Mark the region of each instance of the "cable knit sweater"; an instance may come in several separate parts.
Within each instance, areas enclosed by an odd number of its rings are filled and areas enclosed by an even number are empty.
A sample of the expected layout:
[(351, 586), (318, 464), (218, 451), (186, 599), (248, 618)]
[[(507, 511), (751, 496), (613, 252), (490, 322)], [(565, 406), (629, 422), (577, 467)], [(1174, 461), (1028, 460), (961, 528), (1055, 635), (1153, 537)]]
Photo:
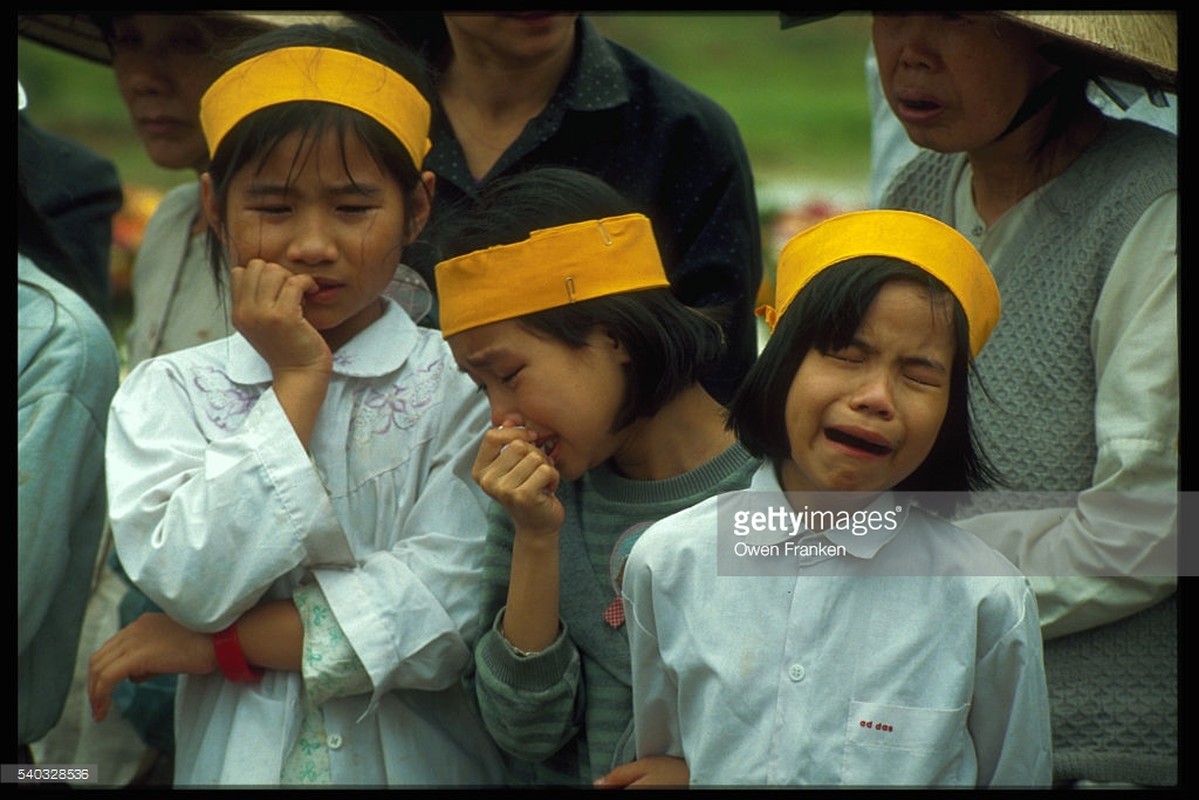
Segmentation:
[[(1015, 489), (1033, 491), (1088, 489), (1096, 462), (1095, 413), (1096, 381), (1091, 339), (1094, 310), (1115, 256), (1150, 203), (1177, 186), (1177, 138), (1139, 123), (1112, 120), (1103, 133), (1066, 171), (1045, 187), (1018, 241), (991, 263), (1003, 298), (1003, 315), (978, 364), (994, 402), (979, 403), (976, 412), (977, 427), (989, 455)], [(1125, 619), (1046, 642), (1045, 657), (1053, 718), (1055, 781), (1086, 779), (1167, 785), (1177, 781), (1177, 601), (1172, 598)], [(889, 188), (882, 206), (920, 211), (954, 225), (954, 183), (966, 156), (924, 152), (903, 169)], [(1166, 341), (1163, 359), (1177, 351)]]

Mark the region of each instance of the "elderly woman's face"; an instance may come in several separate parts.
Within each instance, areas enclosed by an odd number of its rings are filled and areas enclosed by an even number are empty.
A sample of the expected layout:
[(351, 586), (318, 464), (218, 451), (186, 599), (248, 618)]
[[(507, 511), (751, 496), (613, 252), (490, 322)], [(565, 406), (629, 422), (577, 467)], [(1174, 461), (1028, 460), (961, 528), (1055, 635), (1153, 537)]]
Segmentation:
[(113, 21), (112, 62), (118, 86), (129, 112), (136, 132), (151, 159), (161, 168), (202, 170), (208, 162), (207, 147), (199, 119), (200, 98), (220, 72), (212, 53), (218, 44), (214, 28), (200, 15), (144, 14), (119, 17)]
[(1034, 35), (1023, 27), (984, 13), (916, 13), (874, 14), (873, 39), (885, 98), (914, 144), (942, 152), (976, 152), (992, 144), (1005, 129), (1030, 91), (1056, 69), (1036, 53)]

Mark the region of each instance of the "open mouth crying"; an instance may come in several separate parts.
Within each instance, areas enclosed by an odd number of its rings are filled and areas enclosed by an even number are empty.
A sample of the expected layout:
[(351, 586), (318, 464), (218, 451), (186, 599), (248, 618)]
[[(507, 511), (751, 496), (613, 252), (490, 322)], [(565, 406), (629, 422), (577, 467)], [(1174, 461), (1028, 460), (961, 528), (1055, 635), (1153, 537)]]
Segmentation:
[(863, 439), (834, 428), (825, 428), (825, 434), (831, 441), (876, 455), (886, 455), (892, 451), (892, 447)]

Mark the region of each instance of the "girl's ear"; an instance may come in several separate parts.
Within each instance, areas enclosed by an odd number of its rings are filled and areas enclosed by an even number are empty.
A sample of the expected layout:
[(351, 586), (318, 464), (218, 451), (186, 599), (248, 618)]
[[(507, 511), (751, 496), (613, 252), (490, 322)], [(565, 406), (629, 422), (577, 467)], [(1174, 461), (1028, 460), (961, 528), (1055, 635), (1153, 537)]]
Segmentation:
[(218, 211), (218, 206), (211, 176), (207, 171), (200, 176), (201, 205), (206, 219), (211, 230), (215, 231), (220, 239), (224, 243), (224, 229)]
[(613, 335), (609, 329), (600, 327), (600, 331), (604, 342), (614, 351), (619, 363), (629, 363), (631, 359), (628, 349), (620, 339)]
[(412, 243), (419, 236), (426, 224), (431, 210), (436, 180), (434, 173), (430, 171), (426, 171), (421, 174), (420, 182), (409, 196), (407, 235), (405, 246)]

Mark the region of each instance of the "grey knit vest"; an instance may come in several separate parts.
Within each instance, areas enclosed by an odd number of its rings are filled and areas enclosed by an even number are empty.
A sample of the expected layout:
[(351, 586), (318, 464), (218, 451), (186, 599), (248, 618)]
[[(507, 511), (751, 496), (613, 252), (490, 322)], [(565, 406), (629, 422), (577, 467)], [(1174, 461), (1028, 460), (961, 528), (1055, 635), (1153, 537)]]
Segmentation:
[[(975, 426), (990, 457), (1012, 488), (1025, 491), (1080, 490), (1089, 486), (1096, 458), (1093, 422), (1096, 386), (1090, 345), (1091, 319), (1110, 266), (1129, 232), (1151, 202), (1177, 185), (1177, 139), (1142, 123), (1109, 120), (1105, 132), (1043, 194), (1025, 232), (1001, 262), (991, 264), (1003, 301), (1002, 317), (977, 363), (993, 402), (975, 402)], [(1080, 779), (1170, 786), (1177, 781), (1177, 597), (1172, 598), (1121, 621), (1046, 642), (1044, 652), (1052, 715), (1055, 783)], [(966, 156), (925, 152), (908, 164), (889, 187), (882, 207), (917, 210), (953, 225), (953, 179)]]
[[(1041, 196), (1027, 228), (1001, 263), (990, 264), (1002, 296), (1003, 314), (976, 365), (993, 401), (975, 402), (974, 423), (984, 449), (1013, 488), (1040, 491), (1077, 491), (1089, 486), (1096, 457), (1094, 430), (1095, 377), (1090, 344), (1091, 320), (1109, 269), (1129, 232), (1151, 202), (1176, 185), (1176, 141), (1173, 136), (1138, 122), (1110, 122), (1105, 132)], [(888, 189), (883, 206), (919, 211), (953, 225), (953, 180), (966, 156), (925, 152), (905, 167)]]

